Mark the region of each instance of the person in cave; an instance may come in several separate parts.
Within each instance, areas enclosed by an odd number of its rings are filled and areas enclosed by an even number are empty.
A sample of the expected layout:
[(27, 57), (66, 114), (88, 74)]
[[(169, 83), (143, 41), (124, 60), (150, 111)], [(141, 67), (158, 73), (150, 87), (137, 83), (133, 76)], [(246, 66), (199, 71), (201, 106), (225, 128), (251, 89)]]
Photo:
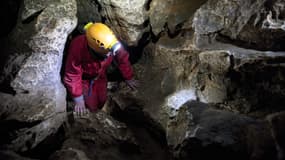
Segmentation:
[(133, 77), (133, 71), (129, 59), (129, 52), (125, 50), (121, 43), (117, 38), (112, 30), (106, 25), (102, 23), (88, 23), (84, 28), (86, 33), (76, 37), (72, 40), (68, 49), (68, 53), (65, 68), (63, 81), (75, 104), (74, 109), (74, 114), (80, 117), (85, 115), (90, 112), (96, 112), (97, 110), (102, 108), (107, 99), (107, 77), (106, 70), (113, 63), (119, 69), (124, 80), (131, 89), (136, 89), (138, 82)]

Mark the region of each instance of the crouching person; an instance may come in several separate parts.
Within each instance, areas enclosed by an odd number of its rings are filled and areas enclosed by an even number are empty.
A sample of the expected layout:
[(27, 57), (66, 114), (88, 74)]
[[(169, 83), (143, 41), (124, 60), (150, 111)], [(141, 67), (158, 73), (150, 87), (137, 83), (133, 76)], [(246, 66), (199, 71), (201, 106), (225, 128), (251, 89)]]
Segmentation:
[(85, 34), (75, 37), (72, 41), (68, 50), (68, 55), (67, 57), (63, 81), (69, 93), (72, 97), (75, 103), (74, 112), (77, 116), (83, 116), (89, 112), (95, 112), (102, 107), (107, 99), (107, 79), (106, 70), (113, 60), (119, 69), (125, 81), (130, 88), (135, 89), (137, 86), (137, 82), (133, 78), (133, 71), (129, 59), (129, 54), (120, 43), (110, 28), (104, 24), (100, 23), (88, 23), (85, 27)]

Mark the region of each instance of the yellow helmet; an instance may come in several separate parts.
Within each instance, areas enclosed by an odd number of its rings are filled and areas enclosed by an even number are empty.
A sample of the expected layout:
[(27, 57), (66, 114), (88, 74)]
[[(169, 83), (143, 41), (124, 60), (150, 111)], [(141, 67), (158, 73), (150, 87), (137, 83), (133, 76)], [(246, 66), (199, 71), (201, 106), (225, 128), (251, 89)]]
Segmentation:
[(86, 35), (88, 44), (91, 48), (97, 52), (106, 54), (115, 46), (119, 43), (118, 40), (111, 29), (107, 26), (105, 24), (99, 23), (91, 23), (91, 22), (84, 26), (84, 28), (86, 31)]

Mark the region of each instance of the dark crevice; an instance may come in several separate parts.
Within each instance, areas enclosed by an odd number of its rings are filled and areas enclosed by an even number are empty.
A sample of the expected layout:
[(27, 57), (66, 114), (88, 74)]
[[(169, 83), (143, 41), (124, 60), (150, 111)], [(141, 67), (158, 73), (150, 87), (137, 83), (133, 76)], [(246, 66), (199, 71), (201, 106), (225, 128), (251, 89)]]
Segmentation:
[(150, 9), (150, 7), (152, 0), (148, 0), (145, 5), (146, 12), (147, 11), (151, 10)]
[(16, 24), (17, 20), (18, 13), (21, 5), (23, 1), (24, 0), (11, 0), (7, 1), (1, 1), (0, 4), (0, 17), (1, 21), (0, 32), (0, 41), (2, 37), (6, 37), (12, 30)]
[(64, 49), (63, 54), (62, 66), (60, 72), (61, 77), (63, 77), (65, 68), (66, 60), (68, 54), (68, 50), (71, 42), (73, 38), (81, 34), (83, 34), (80, 30), (74, 29), (67, 38)]
[(148, 134), (152, 137), (153, 141), (154, 141), (159, 144), (159, 148), (163, 150), (167, 154), (169, 154), (167, 157), (171, 160), (171, 155), (170, 155), (168, 145), (167, 146), (166, 134), (164, 130), (161, 125), (160, 125), (154, 120), (145, 112), (144, 112), (140, 106), (139, 106), (133, 105), (135, 106), (127, 106), (125, 110), (121, 110), (119, 106), (114, 107), (113, 111), (111, 112), (111, 116), (115, 118), (115, 119), (124, 123), (132, 130), (134, 130), (135, 133), (139, 134), (136, 130), (140, 128), (146, 130)]
[(273, 64), (277, 64), (284, 63), (285, 59), (283, 58), (272, 58), (265, 60), (258, 60), (251, 63), (245, 64), (241, 67), (233, 69), (233, 68), (227, 73), (227, 77), (230, 79), (231, 83), (227, 91), (229, 96), (227, 101), (233, 104), (237, 103), (243, 99), (243, 97), (247, 97), (244, 100), (251, 105), (249, 108), (241, 108), (241, 113), (252, 113), (263, 112), (268, 114), (275, 112), (282, 111), (282, 107), (285, 103), (283, 90), (285, 86), (282, 82), (283, 76), (285, 72), (282, 66), (278, 65), (270, 65)]
[(55, 134), (50, 135), (41, 142), (34, 148), (25, 152), (20, 153), (22, 156), (31, 158), (35, 159), (48, 160), (53, 153), (60, 149), (61, 149), (63, 143), (66, 138), (65, 131), (63, 126), (61, 126)]
[(261, 35), (260, 36), (260, 39), (256, 40), (244, 39), (236, 38), (238, 39), (232, 39), (231, 37), (218, 33), (216, 37), (215, 37), (217, 41), (219, 41), (223, 43), (231, 44), (247, 49), (252, 49), (262, 51), (269, 51), (267, 50), (274, 51), (285, 51), (285, 44), (284, 46), (285, 40), (285, 33), (284, 36), (280, 36), (280, 33), (272, 31), (271, 35), (271, 39), (270, 36), (268, 39), (263, 36), (266, 36), (261, 34), (262, 33), (256, 33)]
[(99, 13), (100, 12), (102, 11), (102, 6), (98, 0), (94, 0), (91, 2), (94, 2), (97, 7)]
[(150, 21), (149, 18), (145, 20), (141, 26), (142, 26), (142, 29), (146, 28), (150, 25)]
[(11, 88), (10, 81), (6, 81), (8, 80), (5, 81), (0, 84), (0, 92), (7, 93), (8, 94), (15, 95), (16, 93), (16, 92), (13, 88), (12, 86)]
[(5, 144), (8, 143), (16, 137), (17, 137), (18, 133), (19, 130), (27, 128), (32, 128), (32, 127), (37, 125), (42, 121), (28, 122), (22, 122), (15, 120), (1, 120), (0, 123), (1, 130), (0, 135), (0, 140), (1, 144)]
[[(151, 24), (150, 27), (150, 33), (152, 42), (154, 43), (158, 42), (160, 38), (166, 35), (170, 38), (172, 39), (182, 34), (182, 33), (186, 34), (185, 32), (187, 31), (184, 30), (182, 29), (185, 22), (182, 22), (176, 25), (174, 29), (175, 30), (171, 30), (169, 27), (167, 21), (164, 26), (162, 31), (156, 35), (152, 32)], [(186, 31), (184, 32), (182, 31)]]
[(150, 40), (150, 34), (149, 32), (145, 32), (142, 36), (140, 40), (138, 41), (138, 45), (136, 46), (128, 46), (127, 49), (130, 53), (130, 60), (131, 64), (133, 64), (137, 63), (140, 58), (142, 57), (143, 51), (146, 45), (149, 44)]
[(102, 16), (101, 18), (101, 22), (104, 23), (106, 23), (107, 19), (106, 17)]
[(27, 18), (22, 21), (23, 24), (28, 24), (32, 22), (42, 13), (44, 9), (40, 10), (34, 13)]
[(174, 38), (179, 35), (182, 31), (182, 28), (185, 22), (182, 22), (176, 25), (174, 30), (172, 32), (169, 28), (167, 24), (167, 31), (168, 35), (170, 38)]
[(145, 128), (157, 139), (161, 142), (162, 145), (166, 145), (167, 144), (165, 132), (163, 128), (145, 112), (144, 112), (142, 107), (136, 105), (126, 106), (126, 109), (123, 110), (115, 103), (116, 106), (114, 108), (111, 113), (110, 113), (112, 117), (119, 121), (123, 122), (130, 126), (139, 126)]
[(164, 28), (161, 32), (156, 35), (153, 33), (151, 25), (150, 26), (150, 33), (151, 41), (154, 43), (158, 42), (160, 38), (166, 34), (167, 34), (167, 24), (165, 24), (163, 28)]
[(267, 64), (279, 64), (277, 65), (284, 63), (285, 63), (285, 57), (274, 57), (276, 58), (271, 58), (267, 60), (266, 61)]

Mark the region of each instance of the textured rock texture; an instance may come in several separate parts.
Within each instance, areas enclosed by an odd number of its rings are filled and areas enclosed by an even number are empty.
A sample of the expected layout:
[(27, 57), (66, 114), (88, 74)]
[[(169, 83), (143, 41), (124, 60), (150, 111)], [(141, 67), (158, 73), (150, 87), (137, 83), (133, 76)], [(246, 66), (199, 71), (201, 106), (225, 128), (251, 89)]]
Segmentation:
[(184, 23), (186, 22), (193, 17), (193, 15), (198, 8), (204, 3), (207, 1), (205, 0), (170, 0), (164, 1), (166, 0), (152, 0), (149, 5), (149, 16), (150, 24), (152, 28), (152, 32), (153, 32), (155, 36), (164, 31), (164, 32), (168, 30), (169, 28), (169, 32), (173, 34), (178, 31), (182, 28), (188, 28), (187, 23), (184, 27)]
[[(168, 121), (167, 133), (168, 143), (173, 150), (177, 159), (207, 159), (207, 157), (222, 159), (246, 159), (249, 157), (252, 159), (276, 159), (277, 154), (273, 138), (271, 136), (270, 130), (265, 122), (254, 120), (254, 119), (229, 112), (214, 109), (207, 105), (199, 102), (192, 101), (187, 103), (179, 109), (177, 116)], [(204, 150), (202, 156), (200, 150)], [(258, 135), (259, 140), (256, 139)]]
[(12, 151), (0, 151), (0, 155), (1, 159), (12, 160), (34, 160), (30, 158), (26, 158), (19, 155)]
[(115, 0), (98, 0), (99, 5), (100, 3), (101, 9), (100, 13), (106, 21), (104, 22), (107, 24), (113, 29), (118, 37), (128, 43), (128, 45), (136, 45), (137, 43), (141, 38), (146, 28), (145, 24), (147, 20), (146, 7), (147, 0), (134, 1), (132, 0), (119, 1)]
[(79, 32), (80, 33), (84, 33), (84, 25), (88, 23), (89, 22), (102, 22), (102, 17), (100, 13), (99, 14), (99, 9), (100, 5), (93, 0), (77, 0), (77, 14), (78, 22), (77, 29)]
[(26, 151), (33, 148), (48, 136), (56, 132), (66, 118), (66, 95), (65, 90), (61, 82), (60, 73), (64, 48), (68, 34), (75, 28), (77, 22), (76, 13), (76, 1), (39, 1), (25, 0), (20, 12), (21, 18), (19, 18), (15, 28), (8, 38), (6, 47), (2, 55), (1, 78), (0, 77), (1, 87), (0, 97), (1, 101), (0, 108), (1, 124), (4, 128), (1, 137), (4, 148), (8, 148), (17, 151)]
[[(264, 0), (256, 1), (221, 1), (193, 2), (196, 6), (192, 13), (186, 2), (169, 0), (165, 3), (154, 1), (149, 2), (149, 17), (153, 41), (144, 50), (144, 54), (135, 68), (137, 78), (143, 82), (137, 93), (130, 98), (143, 106), (143, 110), (166, 130), (169, 122), (177, 117), (177, 112), (188, 100), (196, 100), (211, 104), (209, 107), (232, 112), (238, 114), (242, 113), (246, 119), (250, 119), (255, 123), (247, 122), (249, 126), (246, 131), (245, 140), (241, 143), (249, 144), (234, 144), (238, 146), (242, 145), (248, 149), (241, 151), (241, 155), (251, 159), (265, 159), (269, 156), (273, 159), (278, 159), (277, 155), (282, 155), (284, 148), (277, 150), (271, 134), (272, 127), (267, 125), (264, 121), (257, 123), (255, 118), (264, 119), (267, 115), (284, 110), (284, 83), (284, 54), (282, 46), (285, 31), (281, 28), (284, 22), (284, 9), (282, 1), (269, 2)], [(189, 9), (188, 15), (183, 15), (183, 7)], [(266, 145), (270, 146), (268, 152), (261, 149)], [(256, 134), (261, 130), (265, 130), (264, 135)], [(209, 147), (209, 152), (214, 152), (215, 148)], [(265, 138), (264, 142), (253, 142)], [(211, 145), (215, 146), (217, 142), (211, 141)], [(174, 135), (179, 133), (173, 129)], [(233, 152), (240, 153), (233, 148)], [(185, 159), (191, 155), (186, 154)], [(198, 151), (204, 152), (197, 147)], [(249, 138), (255, 136), (260, 138)], [(238, 119), (242, 118), (237, 114)], [(177, 146), (182, 145), (182, 141)], [(184, 151), (178, 153), (184, 154)]]
[[(223, 1), (213, 0), (214, 1), (209, 1), (196, 12), (193, 21), (193, 27), (197, 36), (196, 41), (197, 46), (203, 46), (210, 39), (223, 41), (223, 42), (235, 44), (243, 47), (261, 50), (284, 50), (283, 44), (285, 34), (281, 27), (284, 22), (283, 18), (284, 16), (284, 2), (278, 1), (254, 0), (226, 1), (228, 0)], [(270, 18), (270, 14), (274, 14), (275, 16)], [(271, 25), (275, 25), (275, 27), (270, 27)]]
[(133, 155), (127, 153), (138, 148), (136, 140), (132, 132), (128, 129), (126, 125), (115, 120), (110, 116), (103, 112), (100, 112), (96, 114), (90, 114), (89, 118), (81, 119), (75, 119), (70, 129), (70, 135), (64, 143), (62, 149), (56, 152), (50, 159), (55, 160), (55, 159), (60, 160), (72, 158), (77, 159), (86, 159), (84, 160), (93, 159), (103, 160), (108, 159), (133, 159)]

